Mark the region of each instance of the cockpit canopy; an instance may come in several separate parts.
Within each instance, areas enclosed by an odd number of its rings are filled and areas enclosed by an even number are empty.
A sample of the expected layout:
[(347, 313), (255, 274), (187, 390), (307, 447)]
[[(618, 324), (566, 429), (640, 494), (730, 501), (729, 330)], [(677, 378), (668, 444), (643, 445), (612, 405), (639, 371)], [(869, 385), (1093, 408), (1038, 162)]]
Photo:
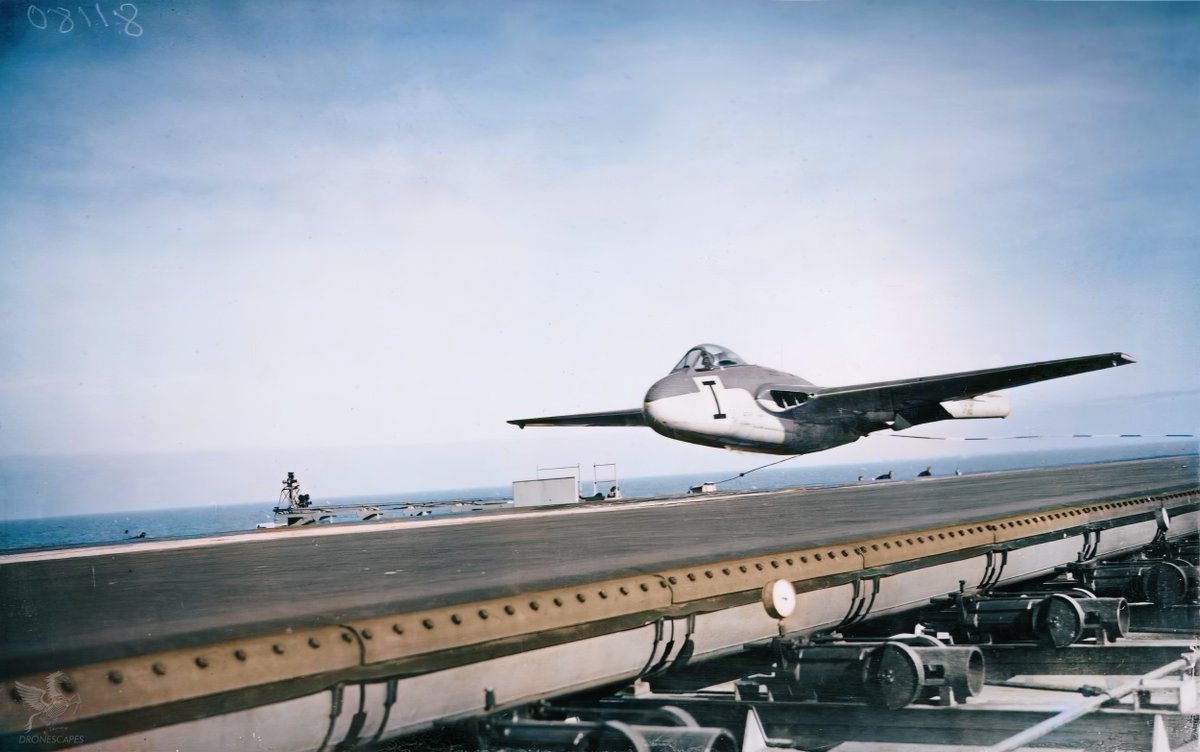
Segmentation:
[(713, 344), (702, 344), (694, 347), (688, 351), (672, 370), (672, 372), (687, 370), (703, 371), (721, 367), (746, 365), (745, 361), (738, 355), (732, 351), (722, 346)]

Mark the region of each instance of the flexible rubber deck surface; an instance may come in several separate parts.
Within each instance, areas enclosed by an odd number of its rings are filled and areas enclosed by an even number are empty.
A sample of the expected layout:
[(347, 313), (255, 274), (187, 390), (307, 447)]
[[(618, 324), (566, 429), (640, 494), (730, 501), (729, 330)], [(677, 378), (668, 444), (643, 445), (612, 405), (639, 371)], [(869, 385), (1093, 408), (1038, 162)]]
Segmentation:
[(906, 481), (875, 482), (829, 489), (801, 489), (493, 513), (225, 537), (221, 540), (128, 545), (26, 556), (0, 557), (2, 677), (52, 670), (98, 661), (364, 617), (446, 605), (669, 567), (846, 541), (947, 523), (966, 522), (1056, 506), (1193, 489), (1199, 486), (1196, 455), (1144, 460)]

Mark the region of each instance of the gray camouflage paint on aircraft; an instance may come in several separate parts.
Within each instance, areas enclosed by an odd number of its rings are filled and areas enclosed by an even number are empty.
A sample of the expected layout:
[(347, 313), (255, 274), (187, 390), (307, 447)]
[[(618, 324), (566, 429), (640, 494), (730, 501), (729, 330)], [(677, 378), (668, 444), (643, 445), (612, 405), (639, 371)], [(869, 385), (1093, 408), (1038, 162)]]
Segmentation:
[(887, 429), (898, 430), (945, 419), (1004, 418), (1010, 413), (1007, 396), (991, 393), (997, 390), (1133, 363), (1132, 357), (1118, 352), (973, 371), (837, 387), (821, 387), (788, 373), (748, 363), (727, 348), (707, 343), (691, 348), (667, 376), (650, 387), (639, 409), (510, 420), (516, 426), (648, 426), (663, 436), (691, 443), (734, 450), (785, 455), (812, 453), (853, 442), (871, 432)]

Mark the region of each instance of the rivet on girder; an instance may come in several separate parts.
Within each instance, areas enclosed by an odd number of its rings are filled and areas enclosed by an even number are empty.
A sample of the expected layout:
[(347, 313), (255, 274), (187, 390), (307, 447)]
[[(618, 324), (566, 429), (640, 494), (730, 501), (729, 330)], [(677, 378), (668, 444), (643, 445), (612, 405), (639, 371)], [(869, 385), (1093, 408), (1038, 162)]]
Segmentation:
[(123, 677), (122, 673), (118, 670), (114, 670), (108, 671), (107, 676), (108, 680), (113, 684), (118, 684), (122, 683)]
[(559, 597), (556, 597), (552, 599), (555, 606), (561, 607), (563, 604), (563, 600)]
[(373, 638), (373, 631), (369, 628), (364, 628), (361, 630), (361, 634), (364, 639), (369, 640)]
[(603, 599), (607, 599), (608, 595), (606, 591), (605, 590), (601, 590), (597, 592), (599, 592), (599, 596)]
[(352, 636), (346, 632), (342, 632), (341, 637), (342, 641), (346, 643), (351, 643), (353, 640)]
[(536, 601), (531, 601), (529, 604), (529, 608), (534, 611), (536, 611), (540, 608), (540, 604)]
[(399, 623), (394, 623), (392, 626), (392, 631), (397, 635), (404, 635), (404, 630)]
[(236, 649), (234, 652), (234, 658), (240, 662), (246, 662), (247, 656), (244, 650), (240, 649)]
[(456, 625), (462, 625), (462, 619), (459, 614), (456, 613), (451, 615), (451, 621)]
[(285, 650), (281, 644), (276, 643), (272, 645), (272, 650), (275, 654), (280, 655), (284, 654)]
[(315, 637), (310, 637), (307, 642), (310, 648), (316, 649), (320, 647), (320, 641)]
[(162, 676), (166, 674), (166, 668), (162, 663), (156, 662), (151, 667), (152, 671), (155, 675)]
[(489, 618), (489, 615), (486, 609), (478, 609), (478, 615), (481, 620), (485, 620)]
[(19, 704), (22, 704), (23, 700), (15, 684), (9, 691), (9, 696), (12, 702)]
[(69, 678), (65, 676), (59, 680), (58, 684), (60, 688), (63, 691), (67, 693), (74, 693), (76, 690), (76, 684)]
[(586, 596), (582, 593), (577, 593), (576, 595), (576, 599), (580, 602), (582, 603), (586, 601)]
[(640, 588), (643, 592), (648, 592), (649, 590), (649, 585), (646, 583), (641, 583)]
[(422, 625), (427, 629), (434, 629), (434, 623), (431, 619), (427, 618), (422, 621)]
[(620, 586), (619, 588), (619, 592), (623, 595), (628, 595), (629, 593), (628, 588), (625, 586)]
[(209, 664), (207, 659), (203, 656), (197, 656), (194, 660), (196, 666), (202, 669), (207, 668)]
[(505, 613), (508, 615), (515, 615), (515, 608), (511, 605), (506, 605), (504, 608)]

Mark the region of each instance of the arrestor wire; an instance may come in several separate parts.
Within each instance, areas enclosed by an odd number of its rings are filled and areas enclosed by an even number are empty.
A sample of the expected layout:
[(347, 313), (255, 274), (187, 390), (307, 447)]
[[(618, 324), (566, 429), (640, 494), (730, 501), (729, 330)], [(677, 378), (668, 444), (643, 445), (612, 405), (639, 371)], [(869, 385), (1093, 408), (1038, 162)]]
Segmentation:
[(776, 461), (757, 467), (751, 469), (726, 479), (714, 482), (714, 485), (717, 485), (739, 479), (749, 474), (796, 458), (803, 455), (792, 455), (780, 460)]

